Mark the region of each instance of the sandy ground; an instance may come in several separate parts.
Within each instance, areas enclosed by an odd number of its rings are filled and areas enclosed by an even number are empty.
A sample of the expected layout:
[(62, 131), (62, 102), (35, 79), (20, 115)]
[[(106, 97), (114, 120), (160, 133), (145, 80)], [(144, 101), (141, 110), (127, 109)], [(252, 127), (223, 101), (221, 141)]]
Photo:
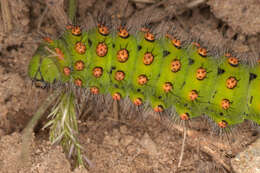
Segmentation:
[[(86, 169), (78, 169), (74, 170), (75, 166), (73, 159), (67, 159), (60, 146), (51, 146), (48, 140), (48, 130), (39, 130), (47, 120), (43, 117), (34, 130), (35, 136), (32, 141), (28, 162), (24, 163), (20, 160), (21, 144), (21, 132), (41, 104), (50, 93), (45, 90), (33, 87), (27, 76), (27, 67), (29, 61), (40, 42), (43, 35), (47, 35), (56, 38), (62, 33), (65, 23), (63, 5), (51, 0), (46, 1), (40, 0), (35, 1), (25, 0), (10, 0), (6, 7), (5, 0), (1, 0), (0, 31), (0, 172), (6, 173), (21, 172), (51, 172), (55, 173), (64, 172), (99, 172), (142, 173), (169, 172), (188, 173), (218, 172), (222, 173), (233, 172), (230, 163), (230, 159), (243, 150), (257, 138), (258, 132), (248, 122), (241, 124), (228, 138), (224, 135), (216, 136), (211, 125), (200, 119), (191, 123), (187, 134), (181, 167), (177, 168), (181, 152), (183, 137), (183, 128), (153, 115), (145, 116), (132, 112), (128, 115), (120, 114), (120, 118), (115, 118), (115, 112), (108, 110), (102, 112), (96, 111), (95, 105), (90, 103), (88, 111), (80, 119), (79, 126), (80, 134), (79, 139), (84, 148), (84, 153), (91, 162)], [(254, 62), (260, 54), (260, 5), (257, 0), (213, 0), (209, 1), (199, 0), (177, 0), (173, 1), (137, 0), (129, 1), (126, 7), (127, 1), (113, 0), (79, 0), (79, 5), (77, 17), (77, 23), (88, 29), (89, 19), (88, 12), (95, 19), (99, 11), (105, 10), (112, 17), (122, 13), (133, 25), (136, 18), (140, 18), (139, 24), (148, 19), (159, 31), (174, 26), (180, 38), (198, 40), (205, 45), (215, 54), (219, 54), (226, 49), (230, 49), (243, 59)], [(120, 104), (118, 113), (122, 109)]]

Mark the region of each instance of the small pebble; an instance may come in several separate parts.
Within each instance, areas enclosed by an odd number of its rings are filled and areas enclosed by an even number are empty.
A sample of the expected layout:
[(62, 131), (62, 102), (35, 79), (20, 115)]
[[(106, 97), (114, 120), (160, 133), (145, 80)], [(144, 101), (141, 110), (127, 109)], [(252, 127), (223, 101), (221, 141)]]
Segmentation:
[(260, 173), (260, 137), (257, 141), (252, 144), (244, 151), (240, 153), (234, 158), (231, 160), (231, 164), (233, 168), (236, 173)]
[(140, 142), (140, 143), (142, 146), (143, 147), (149, 152), (149, 154), (153, 155), (157, 155), (158, 151), (157, 153), (157, 148), (155, 142), (152, 140), (148, 134), (149, 133), (145, 133), (142, 138)]
[(128, 135), (124, 137), (120, 140), (120, 142), (123, 146), (127, 146), (133, 141), (134, 137), (129, 135)]

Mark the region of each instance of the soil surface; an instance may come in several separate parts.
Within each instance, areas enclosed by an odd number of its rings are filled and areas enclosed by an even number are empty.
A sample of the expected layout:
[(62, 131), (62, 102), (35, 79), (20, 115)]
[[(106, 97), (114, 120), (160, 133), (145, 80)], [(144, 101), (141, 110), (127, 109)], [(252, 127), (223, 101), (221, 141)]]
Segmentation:
[[(229, 160), (242, 151), (258, 137), (257, 127), (253, 127), (249, 121), (240, 125), (229, 134), (218, 134), (213, 124), (202, 117), (188, 124), (186, 130), (183, 125), (171, 123), (166, 116), (158, 117), (152, 113), (148, 114), (132, 111), (127, 114), (122, 111), (127, 106), (120, 102), (117, 110), (96, 110), (95, 101), (89, 103), (88, 109), (79, 120), (80, 142), (84, 148), (84, 154), (90, 162), (85, 169), (81, 168), (75, 169), (74, 159), (68, 159), (60, 146), (51, 146), (48, 140), (48, 130), (41, 131), (42, 126), (47, 122), (46, 117), (42, 118), (35, 128), (26, 164), (22, 161), (21, 156), (22, 147), (21, 143), (23, 130), (29, 121), (51, 91), (34, 87), (27, 75), (28, 64), (43, 36), (50, 36), (55, 39), (63, 32), (65, 25), (69, 22), (66, 16), (67, 6), (68, 1), (58, 0), (8, 0), (10, 1), (0, 0), (1, 11), (0, 16), (0, 173), (31, 172), (48, 173), (71, 172), (78, 173), (82, 172), (152, 173), (160, 172), (197, 173), (211, 172), (226, 173), (234, 172)], [(260, 4), (258, 0), (210, 0), (174, 0), (170, 1), (144, 0), (78, 0), (77, 23), (83, 28), (88, 28), (94, 25), (99, 13), (104, 13), (113, 18), (123, 16), (131, 27), (148, 21), (158, 33), (163, 33), (174, 29), (174, 33), (182, 40), (195, 40), (206, 46), (213, 55), (220, 55), (229, 50), (242, 59), (251, 64), (255, 63), (260, 54)], [(187, 136), (182, 153), (183, 135), (186, 131)], [(181, 155), (183, 155), (181, 164), (179, 163)]]

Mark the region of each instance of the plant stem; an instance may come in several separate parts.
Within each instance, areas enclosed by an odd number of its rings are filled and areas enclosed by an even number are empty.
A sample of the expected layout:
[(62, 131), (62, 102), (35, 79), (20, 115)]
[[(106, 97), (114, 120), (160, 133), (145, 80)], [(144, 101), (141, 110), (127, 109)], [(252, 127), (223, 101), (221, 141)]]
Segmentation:
[(9, 32), (13, 29), (12, 22), (12, 16), (11, 14), (8, 0), (0, 0), (0, 5), (2, 13), (3, 23), (4, 28), (4, 32)]
[(75, 23), (75, 19), (76, 9), (76, 0), (69, 0), (69, 9), (68, 14), (69, 18), (73, 24)]
[(32, 137), (32, 132), (39, 119), (41, 118), (44, 113), (48, 108), (55, 100), (60, 94), (61, 92), (61, 90), (55, 90), (54, 93), (53, 93), (47, 97), (47, 98), (41, 106), (33, 116), (29, 123), (28, 124), (23, 131), (22, 142), (22, 149), (21, 154), (22, 164), (27, 161), (29, 152), (30, 140)]

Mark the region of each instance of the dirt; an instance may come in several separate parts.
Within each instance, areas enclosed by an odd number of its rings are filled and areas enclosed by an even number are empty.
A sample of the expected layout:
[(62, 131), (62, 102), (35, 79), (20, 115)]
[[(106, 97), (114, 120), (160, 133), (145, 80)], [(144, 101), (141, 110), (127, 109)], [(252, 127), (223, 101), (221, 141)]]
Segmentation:
[[(96, 111), (95, 105), (90, 103), (88, 111), (79, 121), (80, 142), (84, 148), (84, 154), (90, 161), (86, 169), (75, 169), (75, 163), (73, 159), (68, 159), (60, 146), (51, 146), (48, 140), (48, 130), (42, 131), (41, 128), (47, 119), (43, 117), (34, 130), (35, 136), (32, 140), (28, 163), (23, 165), (20, 158), (20, 154), (22, 150), (21, 141), (21, 133), (33, 115), (51, 91), (33, 87), (27, 75), (27, 67), (30, 60), (41, 40), (42, 36), (58, 37), (62, 32), (65, 24), (66, 18), (63, 8), (67, 9), (62, 0), (58, 1), (47, 0), (49, 1), (10, 0), (6, 7), (5, 0), (1, 0), (0, 31), (0, 172), (6, 173), (21, 172), (102, 172), (130, 172), (134, 173), (169, 172), (192, 172), (196, 173), (211, 172), (233, 172), (229, 160), (245, 148), (256, 139), (258, 134), (254, 127), (248, 122), (242, 124), (231, 133), (228, 140), (225, 134), (217, 135), (212, 124), (204, 122), (205, 118), (196, 120), (190, 124), (183, 153), (182, 152), (183, 130), (181, 126), (175, 125), (153, 115), (146, 116), (132, 111), (127, 115), (119, 114), (120, 118), (116, 119), (113, 111), (107, 110), (100, 112)], [(250, 63), (254, 63), (260, 54), (260, 20), (259, 13), (260, 5), (257, 0), (239, 1), (214, 0), (210, 1), (198, 0), (159, 1), (151, 0), (114, 1), (109, 0), (78, 0), (77, 23), (84, 28), (89, 28), (92, 20), (96, 20), (98, 13), (106, 11), (110, 16), (124, 16), (132, 24), (139, 24), (149, 20), (155, 30), (164, 31), (172, 27), (176, 30), (176, 34), (183, 40), (193, 40), (200, 41), (202, 45), (206, 45), (213, 55), (219, 55), (227, 49), (233, 52)], [(183, 157), (181, 166), (177, 168), (182, 153)], [(119, 112), (123, 108), (119, 107)]]

